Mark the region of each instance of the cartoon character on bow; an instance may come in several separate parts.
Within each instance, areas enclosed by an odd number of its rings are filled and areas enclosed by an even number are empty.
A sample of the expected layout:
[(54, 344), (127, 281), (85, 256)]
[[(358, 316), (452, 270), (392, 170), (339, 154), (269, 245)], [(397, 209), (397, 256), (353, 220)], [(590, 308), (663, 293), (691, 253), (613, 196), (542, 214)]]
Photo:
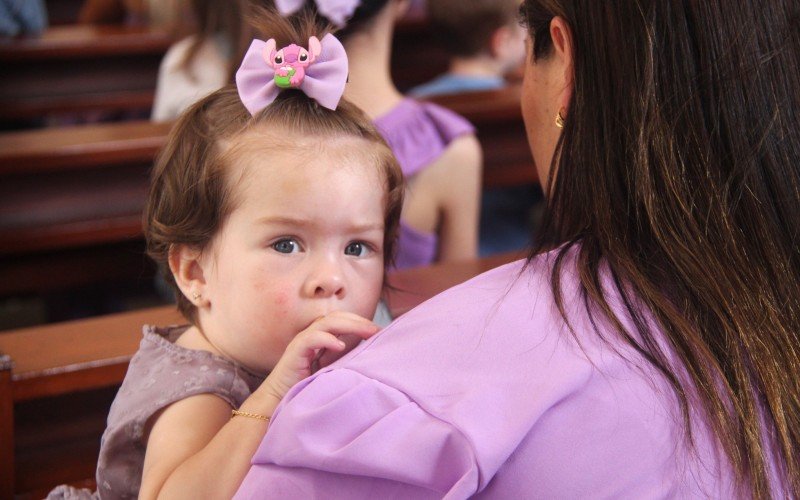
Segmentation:
[(266, 61), (275, 71), (274, 81), (277, 86), (281, 88), (299, 87), (305, 76), (305, 69), (315, 60), (322, 50), (321, 43), (315, 36), (309, 37), (308, 50), (293, 43), (276, 51), (276, 42), (273, 38), (268, 40), (263, 50), (263, 56)]

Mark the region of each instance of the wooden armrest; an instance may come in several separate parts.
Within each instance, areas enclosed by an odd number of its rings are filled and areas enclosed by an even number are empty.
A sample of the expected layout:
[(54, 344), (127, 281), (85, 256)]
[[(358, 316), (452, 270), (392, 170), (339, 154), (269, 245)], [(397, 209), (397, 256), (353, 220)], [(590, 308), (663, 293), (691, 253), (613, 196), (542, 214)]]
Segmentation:
[(142, 325), (151, 323), (168, 325), (184, 322), (173, 306), (163, 306), (118, 314), (3, 332), (0, 336), (0, 351), (9, 356), (13, 363), (12, 375), (13, 399), (19, 401), (83, 390), (105, 387), (121, 382), (131, 356), (137, 349), (141, 336)]

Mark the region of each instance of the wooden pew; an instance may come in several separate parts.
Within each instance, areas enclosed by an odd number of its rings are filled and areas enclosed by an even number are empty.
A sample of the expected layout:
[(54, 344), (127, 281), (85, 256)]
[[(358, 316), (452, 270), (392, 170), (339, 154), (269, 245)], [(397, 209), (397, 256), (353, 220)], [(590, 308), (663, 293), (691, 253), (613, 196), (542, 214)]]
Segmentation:
[[(101, 317), (0, 333), (0, 457), (5, 465), (0, 473), (0, 499), (35, 490), (42, 495), (57, 484), (93, 477), (100, 437), (104, 427), (108, 406), (124, 376), (129, 360), (139, 344), (142, 324), (174, 324), (184, 322), (172, 305)], [(397, 317), (436, 294), (483, 272), (521, 257), (517, 254), (503, 254), (477, 260), (443, 264), (391, 273), (387, 302), (392, 315)], [(79, 400), (82, 407), (90, 407), (92, 415), (72, 407), (70, 400)], [(35, 419), (38, 427), (24, 426), (29, 419)], [(94, 399), (88, 398), (89, 394), (99, 394)]]
[(0, 41), (0, 123), (13, 123), (50, 116), (76, 115), (87, 112), (136, 112), (148, 114), (152, 106), (159, 64), (172, 39), (163, 31), (139, 27), (70, 25), (52, 27), (41, 36)]
[(0, 135), (0, 276), (0, 296), (24, 293), (45, 293), (110, 279), (136, 279), (150, 265), (144, 257), (141, 236), (141, 214), (148, 186), (148, 175), (157, 152), (163, 145), (171, 125), (146, 122), (119, 123), (8, 133)]

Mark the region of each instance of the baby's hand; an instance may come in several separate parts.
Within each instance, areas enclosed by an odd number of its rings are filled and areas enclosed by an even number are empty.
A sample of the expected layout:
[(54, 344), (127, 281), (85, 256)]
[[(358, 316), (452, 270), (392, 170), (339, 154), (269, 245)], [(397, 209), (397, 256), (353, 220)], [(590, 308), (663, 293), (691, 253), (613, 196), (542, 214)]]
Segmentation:
[(363, 339), (368, 339), (381, 329), (371, 321), (352, 313), (336, 311), (319, 318), (304, 330), (297, 334), (287, 347), (284, 353), (263, 384), (268, 386), (270, 392), (280, 399), (298, 382), (308, 377), (318, 369), (328, 365), (354, 348)]

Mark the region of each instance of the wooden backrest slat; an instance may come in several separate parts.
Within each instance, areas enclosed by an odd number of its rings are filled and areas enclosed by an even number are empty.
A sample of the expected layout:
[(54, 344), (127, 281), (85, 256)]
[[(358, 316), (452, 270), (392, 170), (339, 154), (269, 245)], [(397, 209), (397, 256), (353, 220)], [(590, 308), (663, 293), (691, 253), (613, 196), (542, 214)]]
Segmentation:
[(11, 132), (0, 134), (0, 175), (15, 173), (29, 173), (63, 169), (72, 171), (102, 166), (112, 167), (119, 164), (137, 162), (151, 162), (164, 143), (172, 123), (155, 123), (147, 121), (131, 121), (127, 122), (92, 125), (52, 128), (30, 131)]
[(92, 58), (126, 55), (164, 54), (173, 40), (165, 30), (119, 25), (68, 25), (51, 27), (38, 37), (29, 37), (0, 40), (0, 62), (5, 63), (24, 61), (37, 61)]

